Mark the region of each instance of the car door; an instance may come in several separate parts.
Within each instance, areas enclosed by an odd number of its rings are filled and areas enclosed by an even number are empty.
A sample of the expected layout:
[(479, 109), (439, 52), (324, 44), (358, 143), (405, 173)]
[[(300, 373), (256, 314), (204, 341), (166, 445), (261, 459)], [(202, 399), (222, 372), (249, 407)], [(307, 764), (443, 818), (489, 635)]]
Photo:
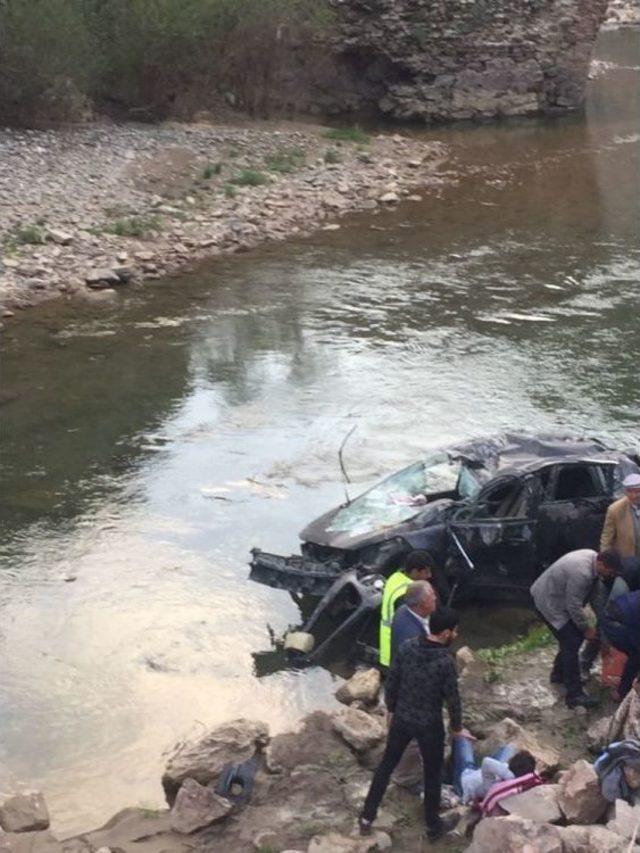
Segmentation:
[(494, 479), (483, 488), (472, 503), (459, 509), (450, 520), (449, 530), (453, 545), (469, 570), (466, 578), (477, 594), (483, 589), (493, 590), (497, 587), (505, 593), (510, 589), (528, 589), (535, 572), (536, 558), (535, 552), (536, 534), (536, 494), (533, 478), (529, 476), (507, 475)]
[(607, 508), (613, 498), (613, 485), (616, 462), (578, 460), (555, 464), (549, 474), (539, 510), (538, 538), (537, 547), (542, 568), (547, 566), (567, 552), (584, 548), (598, 549), (602, 529)]

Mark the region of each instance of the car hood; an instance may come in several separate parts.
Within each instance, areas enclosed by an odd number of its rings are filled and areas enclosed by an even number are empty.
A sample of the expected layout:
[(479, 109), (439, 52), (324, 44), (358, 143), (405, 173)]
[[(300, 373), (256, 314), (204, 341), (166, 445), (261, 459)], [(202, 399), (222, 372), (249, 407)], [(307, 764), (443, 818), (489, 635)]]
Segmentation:
[(441, 522), (448, 508), (454, 505), (454, 501), (450, 499), (439, 499), (416, 509), (416, 513), (398, 524), (383, 526), (374, 530), (358, 534), (347, 531), (330, 530), (333, 521), (339, 511), (345, 508), (346, 503), (336, 507), (321, 516), (310, 524), (299, 533), (301, 541), (337, 549), (354, 550), (381, 542), (397, 536)]

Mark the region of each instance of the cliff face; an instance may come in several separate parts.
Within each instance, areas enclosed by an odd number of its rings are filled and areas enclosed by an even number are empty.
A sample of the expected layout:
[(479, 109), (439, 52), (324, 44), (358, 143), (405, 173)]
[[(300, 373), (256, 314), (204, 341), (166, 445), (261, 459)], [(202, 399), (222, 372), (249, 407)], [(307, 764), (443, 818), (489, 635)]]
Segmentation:
[(374, 106), (397, 119), (444, 120), (481, 118), (576, 109), (582, 104), (592, 48), (607, 11), (607, 0), (340, 0), (336, 4), (341, 34), (334, 47), (356, 83), (363, 106)]

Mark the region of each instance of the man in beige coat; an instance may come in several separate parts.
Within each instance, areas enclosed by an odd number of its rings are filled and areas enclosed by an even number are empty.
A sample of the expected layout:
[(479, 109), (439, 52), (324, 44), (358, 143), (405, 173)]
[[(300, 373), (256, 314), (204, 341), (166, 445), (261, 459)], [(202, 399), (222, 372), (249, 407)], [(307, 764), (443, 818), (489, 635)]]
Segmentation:
[(615, 549), (623, 558), (630, 557), (640, 557), (640, 474), (633, 473), (627, 476), (623, 482), (625, 496), (611, 504), (607, 511), (601, 537), (600, 550)]

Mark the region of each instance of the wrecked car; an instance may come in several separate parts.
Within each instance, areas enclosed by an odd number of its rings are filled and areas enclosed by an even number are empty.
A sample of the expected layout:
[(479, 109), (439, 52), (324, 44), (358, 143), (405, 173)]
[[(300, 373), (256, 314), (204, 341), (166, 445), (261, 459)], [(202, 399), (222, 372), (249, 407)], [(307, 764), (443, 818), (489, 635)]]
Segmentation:
[(250, 579), (301, 596), (322, 597), (301, 630), (306, 633), (328, 635), (312, 652), (316, 658), (341, 634), (367, 633), (380, 602), (385, 577), (401, 565), (408, 552), (416, 548), (428, 550), (439, 570), (434, 578), (440, 597), (450, 601), (471, 600), (522, 603), (529, 601), (529, 587), (542, 570), (561, 555), (576, 548), (597, 548), (607, 506), (620, 494), (623, 477), (640, 470), (640, 458), (636, 453), (617, 451), (598, 440), (549, 435), (502, 434), (437, 450), (378, 483), (366, 492), (319, 517), (301, 532), (301, 555), (284, 557), (253, 549)]

